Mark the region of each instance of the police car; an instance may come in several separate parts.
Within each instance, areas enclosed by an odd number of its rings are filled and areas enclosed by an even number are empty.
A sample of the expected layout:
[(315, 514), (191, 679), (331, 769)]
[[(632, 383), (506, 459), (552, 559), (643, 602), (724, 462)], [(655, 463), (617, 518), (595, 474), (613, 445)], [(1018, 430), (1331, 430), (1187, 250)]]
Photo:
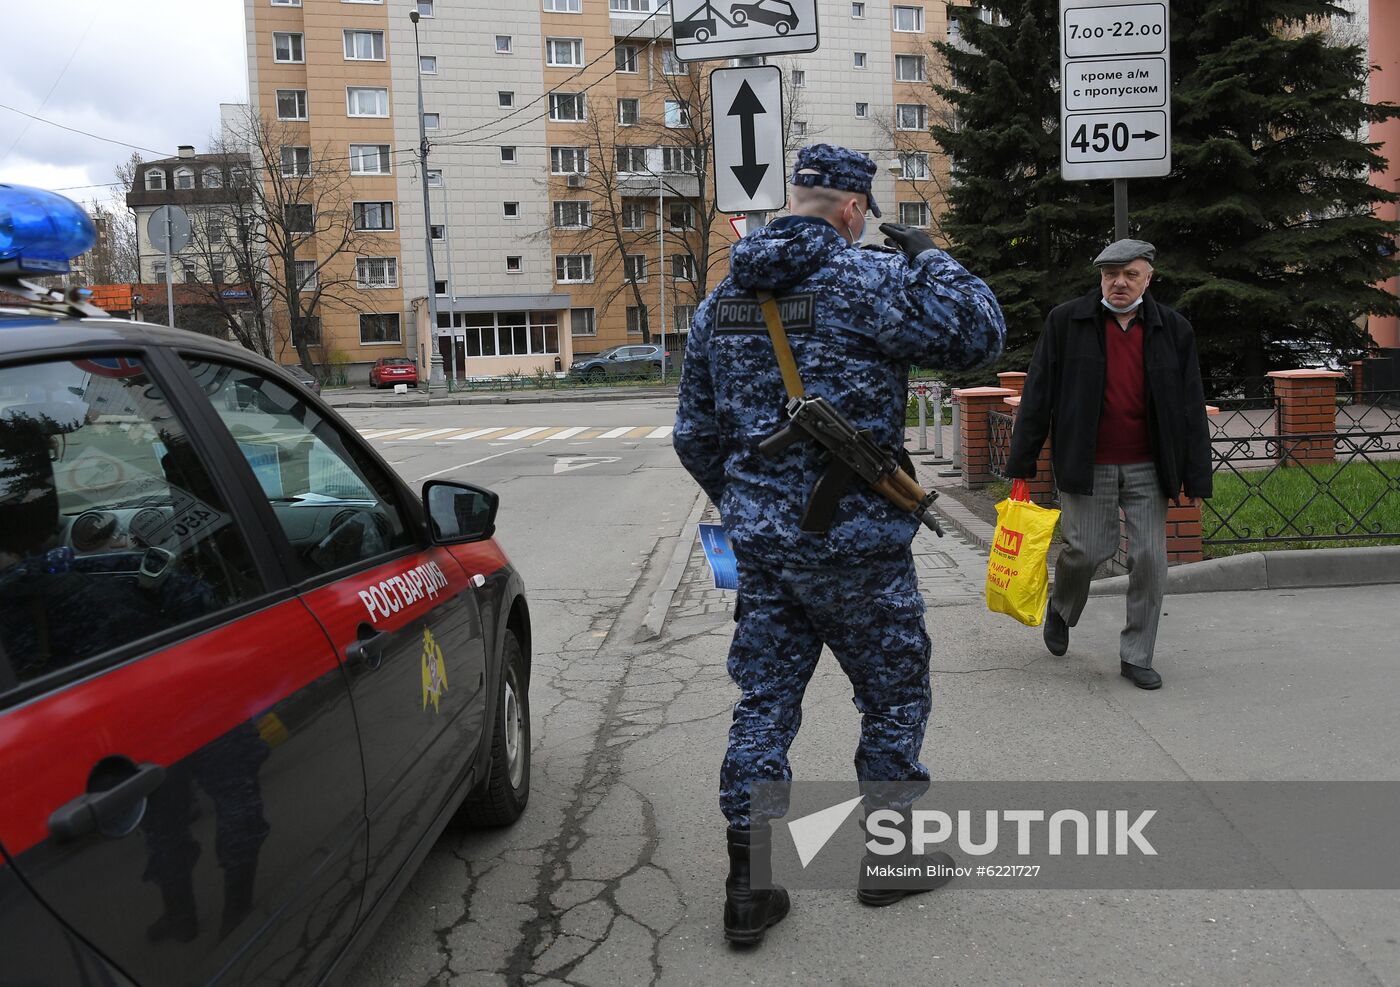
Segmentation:
[(503, 826), (522, 814), (529, 794), (529, 614), (521, 580), (493, 538), (498, 497), (470, 484), (431, 481), (416, 495), (331, 409), (274, 364), (201, 335), (108, 318), (80, 297), (30, 285), (19, 276), (57, 272), (92, 243), (92, 226), (78, 206), (51, 193), (0, 185), (0, 445), (0, 985), (312, 984), (337, 981), (450, 820)]

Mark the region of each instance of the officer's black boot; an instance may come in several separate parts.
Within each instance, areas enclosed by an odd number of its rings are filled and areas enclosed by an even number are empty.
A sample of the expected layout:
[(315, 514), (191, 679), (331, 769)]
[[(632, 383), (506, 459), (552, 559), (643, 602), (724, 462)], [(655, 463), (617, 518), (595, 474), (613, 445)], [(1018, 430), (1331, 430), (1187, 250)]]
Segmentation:
[(790, 900), (786, 890), (776, 886), (767, 890), (752, 890), (751, 885), (751, 860), (760, 856), (769, 860), (771, 831), (768, 825), (753, 828), (729, 827), (727, 832), (730, 869), (725, 885), (724, 932), (726, 940), (737, 945), (759, 945), (763, 940), (767, 929), (781, 921), (790, 911)]
[(888, 855), (874, 853), (868, 849), (861, 862), (857, 885), (858, 900), (863, 904), (872, 907), (884, 907), (895, 903), (910, 895), (925, 893), (943, 886), (951, 880), (955, 863), (954, 858), (946, 852), (936, 851), (924, 854), (916, 854), (913, 848), (911, 820), (903, 814), (896, 827), (904, 837), (903, 849), (899, 853)]
[(230, 935), (252, 910), (256, 864), (256, 860), (251, 864), (241, 864), (233, 867), (225, 872), (223, 914), (220, 936), (221, 939)]

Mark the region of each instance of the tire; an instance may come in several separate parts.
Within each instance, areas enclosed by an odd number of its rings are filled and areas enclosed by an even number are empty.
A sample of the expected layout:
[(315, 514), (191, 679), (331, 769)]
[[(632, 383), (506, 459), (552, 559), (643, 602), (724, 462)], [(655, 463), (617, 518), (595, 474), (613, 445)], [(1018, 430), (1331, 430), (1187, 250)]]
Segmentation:
[(529, 800), (531, 743), (527, 669), (522, 649), (514, 634), (507, 631), (502, 648), (502, 673), (495, 700), (496, 716), (491, 736), (490, 771), (487, 781), (470, 795), (459, 812), (459, 818), (469, 826), (487, 828), (507, 826), (515, 822), (524, 812)]
[(709, 30), (705, 28), (700, 28), (696, 30), (695, 35), (696, 40), (701, 43), (707, 42), (710, 38), (711, 34)]
[(584, 375), (585, 380), (590, 383), (599, 383), (603, 381), (607, 375), (605, 370), (601, 367), (594, 367), (587, 370)]
[(735, 27), (742, 26), (748, 21), (748, 13), (742, 9), (733, 9), (731, 12), (731, 18)]
[(784, 36), (790, 32), (790, 25), (785, 21), (780, 21), (775, 27), (776, 33), (780, 36)]

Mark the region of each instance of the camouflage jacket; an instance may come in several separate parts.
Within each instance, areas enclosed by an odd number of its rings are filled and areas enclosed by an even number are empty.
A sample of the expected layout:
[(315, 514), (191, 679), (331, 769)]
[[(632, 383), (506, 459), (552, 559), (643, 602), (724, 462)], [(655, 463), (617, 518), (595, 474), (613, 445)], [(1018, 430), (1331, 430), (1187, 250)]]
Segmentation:
[(853, 247), (825, 220), (787, 216), (743, 239), (731, 249), (731, 272), (696, 310), (686, 345), (674, 438), (678, 458), (719, 508), (734, 548), (740, 555), (785, 565), (828, 566), (904, 552), (912, 540), (918, 522), (858, 484), (841, 498), (827, 534), (801, 533), (798, 521), (825, 462), (813, 442), (799, 442), (772, 459), (758, 452), (758, 444), (786, 424), (786, 395), (772, 345), (753, 291), (766, 290), (776, 294), (807, 395), (825, 397), (857, 427), (871, 429), (877, 442), (889, 450), (903, 449), (908, 367), (913, 366), (951, 370), (969, 369), (998, 358), (1006, 338), (1003, 316), (989, 288), (941, 250), (927, 250), (912, 262), (902, 253)]

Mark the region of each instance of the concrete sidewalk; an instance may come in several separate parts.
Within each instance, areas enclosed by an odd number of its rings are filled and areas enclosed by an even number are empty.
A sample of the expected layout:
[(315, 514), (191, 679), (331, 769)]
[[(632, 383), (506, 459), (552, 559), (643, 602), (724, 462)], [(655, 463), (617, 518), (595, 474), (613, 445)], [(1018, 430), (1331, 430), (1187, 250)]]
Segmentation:
[[(883, 910), (863, 909), (847, 891), (794, 893), (793, 913), (756, 953), (727, 950), (721, 940), (723, 825), (714, 791), (735, 691), (724, 673), (734, 595), (713, 590), (702, 557), (696, 553), (680, 585), (661, 638), (648, 648), (635, 699), (644, 701), (656, 674), (674, 675), (677, 691), (662, 720), (621, 754), (622, 776), (648, 803), (657, 839), (652, 858), (682, 892), (684, 915), (654, 943), (658, 982), (1051, 984), (1110, 983), (1293, 984), (1400, 984), (1400, 892), (966, 890), (952, 886)], [(1394, 657), (1394, 587), (1220, 592), (1169, 597), (1163, 613), (1156, 664), (1166, 683), (1158, 692), (1141, 692), (1118, 675), (1117, 637), (1124, 618), (1123, 598), (1092, 598), (1064, 659), (1046, 653), (1039, 630), (987, 612), (981, 598), (986, 556), (965, 539), (919, 533), (915, 543), (933, 643), (934, 708), (922, 755), (937, 780), (1400, 780), (1400, 734), (1395, 730), (1400, 664)], [(791, 763), (799, 780), (848, 780), (859, 728), (849, 684), (828, 654), (809, 687)]]

